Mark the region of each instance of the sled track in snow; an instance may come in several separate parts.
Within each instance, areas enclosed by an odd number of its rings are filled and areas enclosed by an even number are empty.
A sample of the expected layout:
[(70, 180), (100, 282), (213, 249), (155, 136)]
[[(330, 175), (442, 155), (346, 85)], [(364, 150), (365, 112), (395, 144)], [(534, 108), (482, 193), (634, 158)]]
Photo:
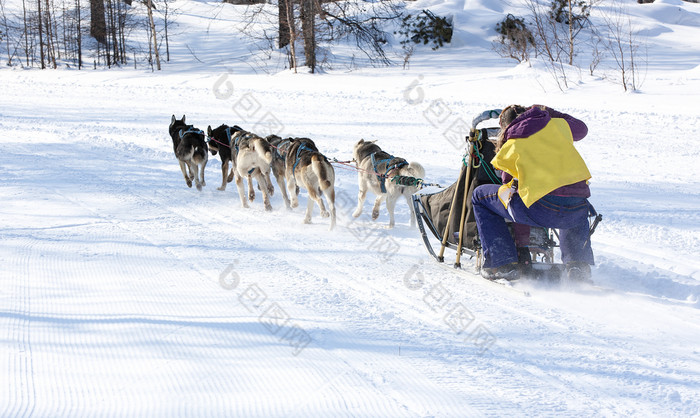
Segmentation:
[[(18, 345), (8, 358), (8, 415), (68, 415), (79, 410), (123, 414), (227, 414), (234, 410), (243, 415), (307, 415), (319, 410), (319, 402), (331, 411), (364, 411), (380, 415), (517, 414), (523, 411), (522, 399), (529, 399), (528, 411), (541, 414), (574, 415), (593, 410), (615, 414), (639, 414), (645, 409), (601, 382), (611, 379), (623, 387), (654, 391), (653, 379), (635, 382), (634, 375), (652, 374), (668, 365), (637, 352), (639, 346), (598, 332), (598, 324), (572, 312), (549, 306), (544, 300), (497, 293), (426, 263), (418, 265), (427, 283), (419, 290), (407, 289), (403, 281), (412, 257), (398, 255), (386, 264), (368, 252), (364, 243), (335, 242), (336, 238), (351, 239), (339, 222), (339, 231), (327, 232), (327, 221), (317, 217), (313, 225), (301, 226), (302, 210), (263, 212), (259, 201), (242, 210), (235, 190), (207, 192), (221, 179), (210, 173), (204, 193), (186, 189), (174, 160), (149, 181), (121, 183), (99, 169), (106, 166), (127, 174), (143, 166), (166, 164), (159, 160), (136, 161), (121, 150), (110, 150), (113, 161), (99, 160), (100, 152), (75, 146), (95, 159), (77, 173), (87, 190), (99, 190), (103, 184), (113, 202), (73, 196), (68, 187), (41, 186), (41, 193), (76, 209), (76, 215), (93, 221), (71, 225), (87, 256), (65, 261), (46, 251), (57, 243), (19, 239), (26, 277), (14, 282), (8, 339)], [(423, 301), (430, 286), (441, 283), (499, 337), (495, 345), (482, 357), (443, 321), (445, 311), (434, 311)], [(268, 302), (278, 302), (313, 340), (298, 356), (290, 356), (290, 347), (258, 322), (259, 312), (247, 311), (236, 297), (249, 284), (256, 284), (269, 296)], [(59, 289), (80, 301), (98, 296), (94, 288), (82, 287), (84, 277), (113, 277), (98, 263), (93, 266), (90, 255), (113, 257), (127, 278), (133, 269), (141, 276), (125, 284), (134, 300), (122, 300), (119, 283), (102, 284), (114, 295), (117, 314), (95, 310), (61, 312), (72, 300), (53, 305), (51, 299)], [(98, 375), (109, 376), (109, 364), (100, 364), (99, 358), (116, 358), (111, 366), (143, 367), (143, 374), (124, 373), (108, 383), (85, 388), (80, 377), (69, 373), (83, 355)], [(243, 372), (232, 383), (231, 368), (236, 347), (259, 346), (259, 357), (271, 362), (255, 373)], [(274, 403), (257, 397), (245, 400), (226, 396), (246, 388), (279, 392)], [(221, 272), (232, 264), (241, 278), (241, 286), (234, 291), (224, 289), (219, 282)], [(41, 344), (59, 349), (36, 353), (32, 331), (51, 328), (51, 320), (59, 326), (58, 331), (40, 333)], [(282, 382), (298, 382), (300, 368), (308, 380), (303, 397), (295, 396)], [(30, 285), (30, 278), (47, 276), (59, 271), (54, 288)], [(60, 173), (59, 158), (50, 154), (37, 158), (37, 164)], [(260, 219), (280, 227), (255, 227), (256, 236), (240, 237), (239, 226), (260, 224)], [(334, 254), (349, 250), (359, 252), (346, 263), (335, 263)], [(569, 340), (574, 334), (583, 351), (580, 358), (566, 359), (575, 349)], [(180, 242), (164, 236), (160, 227), (165, 225), (182, 235)], [(60, 327), (84, 329), (85, 337), (60, 332)], [(583, 373), (576, 372), (577, 363), (595, 364)], [(120, 338), (131, 338), (138, 349), (130, 350)], [(166, 382), (166, 387), (154, 392), (153, 381)], [(154, 393), (170, 402), (152, 403)], [(616, 364), (617, 374), (604, 370), (608, 364)], [(101, 326), (110, 330), (113, 338), (100, 333)], [(41, 385), (36, 384), (35, 373), (44, 374)], [(530, 344), (534, 341), (547, 343), (549, 349)], [(314, 236), (312, 244), (297, 241)], [(133, 400), (128, 405), (118, 401), (123, 397)], [(58, 235), (70, 243), (72, 236)], [(348, 397), (349, 387), (358, 393)], [(114, 204), (122, 211), (109, 211)]]
[[(332, 262), (332, 258), (315, 252), (306, 253), (303, 258), (286, 256), (287, 252), (282, 252), (283, 255), (275, 255), (275, 265), (291, 265), (308, 278), (323, 279), (317, 272), (327, 272), (329, 279), (322, 281), (329, 285), (330, 289), (323, 288), (326, 297), (351, 289), (354, 291), (353, 300), (348, 301), (351, 307), (349, 314), (355, 317), (362, 318), (361, 312), (371, 309), (382, 309), (381, 313), (375, 315), (380, 318), (387, 317), (395, 318), (394, 312), (410, 311), (407, 306), (415, 305), (416, 294), (400, 295), (400, 286), (389, 289), (377, 285), (370, 279), (362, 280), (356, 279), (358, 272), (354, 267)], [(600, 408), (602, 402), (608, 411), (618, 411), (621, 406), (619, 402), (608, 402), (599, 400), (599, 388), (595, 386), (595, 382), (567, 381), (551, 374), (533, 364), (527, 364), (527, 358), (537, 358), (536, 352), (518, 347), (520, 353), (525, 361), (523, 367), (526, 372), (540, 381), (546, 389), (540, 389), (547, 394), (553, 390), (558, 391), (560, 400), (575, 398), (578, 404), (590, 403), (589, 408)], [(521, 307), (511, 307), (509, 298), (505, 297), (496, 299), (481, 298), (478, 301), (489, 305), (496, 309), (503, 309), (513, 315), (507, 320), (517, 320), (524, 317), (547, 324), (547, 328), (558, 328), (563, 333), (572, 331), (559, 319), (555, 319), (556, 312), (551, 317), (535, 315)], [(463, 381), (450, 385), (438, 386), (423, 396), (430, 395), (424, 404), (439, 404), (440, 392), (448, 389), (460, 393), (463, 398), (472, 401), (478, 399), (488, 399), (492, 394), (487, 390), (479, 390), (478, 382), (469, 383)], [(515, 381), (510, 371), (503, 369), (498, 379), (491, 382), (505, 391), (519, 392), (527, 384), (522, 381)], [(377, 371), (366, 366), (372, 363), (370, 355), (360, 361), (344, 358), (343, 362), (352, 368), (353, 372), (371, 383), (371, 375)], [(275, 243), (279, 246), (294, 245), (294, 233), (269, 233), (270, 230), (264, 230), (264, 242)], [(414, 376), (403, 375), (393, 381), (385, 381), (383, 387), (387, 394), (391, 394), (391, 387), (400, 381), (416, 387), (421, 379)], [(421, 332), (433, 332), (434, 336), (428, 340), (443, 338), (448, 325), (434, 320), (432, 326), (422, 327)], [(441, 281), (451, 282), (448, 287), (459, 288), (479, 288), (472, 284), (461, 283), (458, 277), (443, 273)], [(413, 327), (430, 313), (425, 311), (402, 320), (399, 328)], [(218, 215), (222, 211), (212, 208), (212, 217), (221, 225), (227, 225), (231, 230), (235, 230), (235, 223), (229, 218)], [(431, 353), (438, 356), (452, 357), (461, 355), (457, 350), (462, 347), (468, 353), (469, 346), (463, 345), (446, 352)], [(416, 364), (423, 373), (439, 381), (441, 376), (431, 372), (429, 362), (422, 364)], [(376, 299), (395, 302), (391, 307), (378, 307), (366, 301)], [(609, 342), (596, 337), (590, 331), (586, 331), (585, 335), (600, 346), (606, 346)], [(499, 413), (517, 413), (518, 409), (514, 404), (511, 409), (503, 405)], [(307, 226), (317, 230), (319, 234), (326, 235), (325, 224)], [(173, 212), (193, 222), (198, 222), (195, 216), (177, 211)], [(353, 338), (353, 333), (347, 330), (341, 336), (349, 340)], [(238, 206), (237, 196), (234, 191), (231, 197), (233, 205)], [(254, 217), (245, 215), (235, 218), (244, 222)], [(275, 217), (275, 213), (263, 213), (262, 216)], [(299, 218), (298, 210), (290, 215), (294, 218)], [(479, 406), (493, 405), (494, 399)], [(167, 201), (168, 196), (159, 192), (160, 197)], [(236, 211), (250, 211), (252, 210), (235, 207)], [(392, 337), (401, 341), (402, 335), (396, 335)], [(435, 273), (437, 269), (431, 269), (426, 266), (426, 270)], [(626, 352), (625, 357), (630, 358), (632, 352)], [(409, 346), (411, 339), (403, 338)], [(339, 352), (332, 357), (343, 357)], [(333, 235), (327, 235), (327, 239), (333, 239)], [(484, 414), (488, 409), (479, 409)], [(201, 226), (211, 226), (202, 222)], [(309, 268), (309, 264), (313, 264), (313, 270)], [(387, 277), (379, 280), (392, 280)], [(355, 330), (361, 334), (363, 329)], [(350, 360), (357, 364), (351, 365)]]

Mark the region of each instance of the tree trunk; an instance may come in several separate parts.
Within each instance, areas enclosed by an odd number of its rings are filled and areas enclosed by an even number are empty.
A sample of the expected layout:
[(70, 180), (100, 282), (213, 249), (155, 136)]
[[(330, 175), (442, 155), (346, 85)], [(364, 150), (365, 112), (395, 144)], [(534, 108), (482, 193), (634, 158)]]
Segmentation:
[(40, 51), (40, 55), (41, 69), (46, 69), (45, 62), (45, 57), (43, 39), (43, 25), (42, 20), (43, 20), (41, 8), (41, 0), (37, 0), (38, 14), (38, 27), (39, 35)]
[(170, 61), (169, 45), (168, 24), (168, 16), (169, 12), (168, 1), (166, 0), (164, 3), (165, 10), (164, 13), (164, 29), (165, 33), (166, 55), (166, 62)]
[(573, 35), (573, 26), (574, 22), (573, 21), (572, 0), (568, 0), (568, 12), (569, 16), (568, 19), (569, 25), (568, 23), (569, 29), (569, 65), (573, 65), (574, 46)]
[(290, 29), (288, 15), (288, 9), (290, 9), (287, 3), (293, 0), (278, 0), (278, 28), (279, 36), (278, 47), (283, 48), (290, 44)]
[(316, 61), (316, 52), (315, 23), (316, 9), (314, 0), (301, 0), (301, 8), (302, 30), (304, 41), (305, 65), (309, 68), (311, 73), (315, 73)]
[(54, 36), (53, 37), (54, 32), (52, 24), (52, 15), (50, 9), (50, 5), (49, 0), (46, 0), (46, 8), (45, 12), (46, 20), (45, 24), (47, 44), (46, 45), (47, 54), (49, 62), (55, 70), (57, 67), (56, 58), (56, 54)]
[(24, 50), (25, 48), (26, 64), (28, 68), (30, 64), (29, 58), (30, 54), (28, 31), (27, 19), (26, 4), (26, 0), (22, 0), (23, 12), (23, 18), (24, 22), (23, 25), (23, 29), (25, 41)]
[(153, 49), (155, 56), (157, 70), (161, 71), (161, 65), (159, 56), (157, 40), (157, 36), (152, 10), (153, 5), (152, 4), (152, 0), (148, 0), (147, 4), (149, 21), (151, 29), (152, 35)]
[(290, 58), (290, 67), (294, 70), (295, 74), (297, 72), (296, 51), (296, 39), (297, 37), (296, 26), (294, 18), (294, 9), (293, 0), (284, 0), (285, 5), (286, 7), (287, 25), (289, 29), (289, 36)]
[(91, 18), (90, 31), (90, 35), (94, 37), (99, 43), (105, 44), (106, 40), (106, 31), (105, 10), (103, 0), (90, 0)]
[(81, 9), (80, 0), (76, 0), (77, 27), (77, 36), (78, 70), (82, 69), (82, 37), (81, 28), (82, 30), (81, 23)]

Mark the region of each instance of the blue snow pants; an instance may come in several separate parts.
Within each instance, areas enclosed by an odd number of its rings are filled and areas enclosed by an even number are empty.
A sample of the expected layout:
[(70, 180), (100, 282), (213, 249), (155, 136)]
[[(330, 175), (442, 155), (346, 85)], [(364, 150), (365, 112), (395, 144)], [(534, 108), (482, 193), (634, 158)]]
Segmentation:
[(491, 268), (518, 261), (516, 246), (505, 220), (508, 220), (527, 225), (559, 229), (560, 248), (563, 263), (582, 262), (593, 265), (594, 259), (589, 236), (589, 225), (588, 221), (589, 203), (587, 199), (579, 197), (563, 197), (547, 195), (534, 203), (528, 209), (517, 193), (513, 194), (507, 210), (499, 200), (497, 194), (500, 185), (485, 184), (477, 187), (472, 194), (473, 209), (484, 255), (484, 267)]

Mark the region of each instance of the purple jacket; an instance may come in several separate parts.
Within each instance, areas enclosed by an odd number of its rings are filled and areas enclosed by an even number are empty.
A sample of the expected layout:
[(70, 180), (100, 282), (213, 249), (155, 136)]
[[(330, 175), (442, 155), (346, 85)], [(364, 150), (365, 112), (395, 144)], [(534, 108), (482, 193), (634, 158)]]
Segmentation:
[[(571, 130), (574, 141), (580, 140), (587, 135), (588, 129), (584, 122), (569, 115), (547, 107), (545, 111), (538, 106), (534, 106), (518, 116), (506, 129), (505, 136), (506, 140), (529, 137), (544, 128), (552, 118), (561, 118), (566, 120)], [(576, 183), (560, 187), (549, 193), (549, 195), (571, 197), (582, 197), (586, 198), (590, 197), (590, 190), (585, 180)], [(504, 183), (509, 182), (512, 178), (508, 173), (502, 172), (502, 179)]]

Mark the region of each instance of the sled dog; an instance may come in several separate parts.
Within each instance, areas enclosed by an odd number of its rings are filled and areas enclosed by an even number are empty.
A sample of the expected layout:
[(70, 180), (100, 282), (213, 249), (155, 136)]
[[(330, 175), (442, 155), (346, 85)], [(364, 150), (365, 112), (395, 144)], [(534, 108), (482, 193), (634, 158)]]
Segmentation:
[[(295, 138), (286, 138), (284, 139), (276, 135), (270, 135), (266, 137), (266, 139), (274, 149), (273, 154), (273, 159), (271, 165), (271, 170), (281, 191), (285, 205), (289, 209), (291, 208), (290, 201), (287, 192), (285, 182), (285, 176), (286, 158), (291, 145)], [(295, 186), (295, 195), (299, 195), (299, 187)]]
[[(218, 190), (225, 191), (227, 184), (233, 181), (234, 175), (233, 165), (229, 172), (229, 164), (232, 160), (232, 156), (230, 138), (227, 136), (225, 141), (221, 141), (213, 137), (212, 136), (212, 131), (211, 126), (208, 126), (207, 131), (207, 137), (209, 150), (213, 156), (219, 155), (221, 162), (222, 178), (222, 182), (221, 186), (217, 188)], [(234, 133), (243, 129), (236, 125), (230, 128), (230, 132)]]
[[(243, 182), (243, 178), (248, 178), (249, 198), (252, 202), (255, 196), (252, 184), (252, 176), (256, 179), (263, 195), (264, 206), (267, 211), (272, 209), (269, 199), (274, 190), (269, 180), (270, 166), (272, 159), (272, 150), (269, 144), (265, 139), (237, 127), (232, 127), (224, 124), (214, 129), (208, 126), (207, 131), (209, 142), (220, 146), (219, 150), (227, 147), (222, 145), (228, 145), (231, 154), (230, 159), (232, 166), (231, 170), (237, 186), (241, 203), (244, 208), (248, 208)], [(224, 174), (229, 168), (222, 168)], [(221, 175), (228, 177), (226, 174)]]
[(405, 186), (391, 180), (395, 176), (402, 176), (418, 178), (423, 178), (425, 174), (424, 168), (417, 162), (408, 163), (405, 159), (392, 156), (384, 151), (373, 141), (366, 141), (362, 138), (354, 147), (354, 157), (358, 171), (358, 181), (359, 185), (358, 204), (352, 216), (357, 218), (361, 215), (368, 190), (373, 192), (376, 197), (372, 213), (372, 219), (377, 219), (382, 201), (386, 199), (386, 205), (389, 216), (389, 227), (391, 228), (395, 226), (394, 211), (397, 199), (402, 195), (406, 200), (411, 212), (411, 227), (415, 226), (414, 208), (411, 199), (411, 195), (419, 190), (419, 186)]
[[(310, 223), (314, 204), (315, 201), (320, 208), (322, 217), (330, 217), (330, 231), (334, 228), (336, 221), (335, 194), (334, 187), (335, 176), (333, 167), (324, 155), (319, 152), (312, 140), (305, 138), (294, 138), (291, 142), (286, 154), (285, 165), (285, 177), (287, 190), (291, 199), (291, 207), (296, 208), (299, 204), (296, 190), (297, 184), (306, 189), (309, 195), (304, 223)], [(329, 212), (325, 207), (321, 196), (325, 196), (329, 207)]]
[(174, 152), (179, 162), (180, 167), (188, 187), (192, 187), (192, 180), (195, 180), (196, 188), (201, 191), (202, 187), (206, 185), (204, 177), (204, 173), (208, 158), (208, 148), (205, 139), (204, 132), (195, 128), (191, 125), (187, 125), (185, 121), (185, 115), (179, 120), (172, 114), (171, 122), (169, 126), (169, 133), (172, 139)]

